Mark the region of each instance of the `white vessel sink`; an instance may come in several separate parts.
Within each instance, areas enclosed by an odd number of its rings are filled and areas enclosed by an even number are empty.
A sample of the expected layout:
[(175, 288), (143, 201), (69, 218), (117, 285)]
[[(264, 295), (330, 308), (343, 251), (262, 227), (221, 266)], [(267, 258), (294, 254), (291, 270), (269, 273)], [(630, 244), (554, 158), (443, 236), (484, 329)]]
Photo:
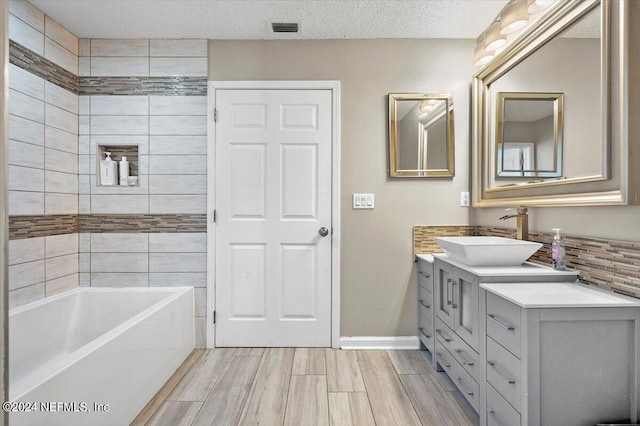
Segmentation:
[(450, 259), (472, 266), (511, 266), (520, 265), (539, 249), (543, 245), (540, 243), (497, 237), (469, 236), (471, 237), (438, 237), (434, 239), (445, 252)]

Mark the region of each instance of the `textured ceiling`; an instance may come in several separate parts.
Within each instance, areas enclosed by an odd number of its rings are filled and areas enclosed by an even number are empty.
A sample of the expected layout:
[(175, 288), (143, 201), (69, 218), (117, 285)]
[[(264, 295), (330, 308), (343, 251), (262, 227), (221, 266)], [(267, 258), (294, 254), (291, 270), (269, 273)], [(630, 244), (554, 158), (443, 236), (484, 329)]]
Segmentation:
[[(29, 0), (36, 6), (78, 36), (85, 38), (197, 38), (220, 39), (336, 39), (383, 38), (475, 38), (488, 26), (508, 0), (283, 0), (275, 1), (249, 0)], [(298, 22), (301, 30), (296, 34), (273, 34), (270, 29), (270, 22)]]

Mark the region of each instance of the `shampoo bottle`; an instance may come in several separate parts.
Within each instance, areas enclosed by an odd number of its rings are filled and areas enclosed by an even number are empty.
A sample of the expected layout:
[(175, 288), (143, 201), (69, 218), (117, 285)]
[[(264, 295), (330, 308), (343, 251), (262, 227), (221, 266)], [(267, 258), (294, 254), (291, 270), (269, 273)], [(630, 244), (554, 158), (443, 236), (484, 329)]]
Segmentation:
[(560, 234), (561, 228), (555, 228), (552, 230), (556, 232), (553, 240), (552, 247), (552, 260), (553, 268), (557, 270), (562, 271), (566, 270), (566, 251)]
[(117, 185), (117, 174), (118, 176), (117, 167), (117, 163), (111, 159), (111, 152), (105, 152), (106, 158), (100, 161), (100, 185), (105, 186), (112, 186)]
[(122, 156), (122, 158), (120, 162), (119, 163), (119, 185), (121, 185), (128, 186), (129, 170), (129, 163), (126, 156)]

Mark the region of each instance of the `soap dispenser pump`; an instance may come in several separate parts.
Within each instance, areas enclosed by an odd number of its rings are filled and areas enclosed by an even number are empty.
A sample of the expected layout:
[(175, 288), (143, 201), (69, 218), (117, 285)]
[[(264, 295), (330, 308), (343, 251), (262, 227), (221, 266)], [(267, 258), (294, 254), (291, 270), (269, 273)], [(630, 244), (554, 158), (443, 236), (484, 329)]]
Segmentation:
[(105, 152), (106, 158), (100, 161), (100, 185), (105, 186), (114, 186), (118, 184), (117, 177), (118, 179), (117, 163), (111, 159), (111, 152)]
[(552, 264), (554, 269), (557, 270), (562, 271), (566, 270), (566, 250), (560, 234), (561, 228), (553, 228), (556, 234), (555, 234), (552, 245)]

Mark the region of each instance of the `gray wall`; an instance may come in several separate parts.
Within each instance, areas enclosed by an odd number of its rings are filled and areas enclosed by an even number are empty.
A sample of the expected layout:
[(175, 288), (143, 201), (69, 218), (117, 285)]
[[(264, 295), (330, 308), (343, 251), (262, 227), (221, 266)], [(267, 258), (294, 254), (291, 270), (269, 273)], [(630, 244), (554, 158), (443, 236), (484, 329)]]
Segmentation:
[[(412, 266), (412, 227), (417, 224), (430, 225), (468, 224), (468, 209), (459, 207), (460, 191), (469, 190), (469, 101), (471, 77), (475, 71), (472, 62), (473, 41), (467, 40), (381, 40), (280, 41), (209, 41), (209, 80), (341, 80), (341, 218), (342, 230), (341, 253), (341, 336), (386, 336), (415, 335), (416, 319), (416, 295), (415, 270)], [(387, 132), (387, 93), (404, 91), (443, 93), (453, 93), (455, 109), (456, 161), (456, 176), (452, 179), (388, 179)], [(376, 209), (357, 211), (351, 209), (351, 195), (357, 192), (374, 192), (376, 197)]]

